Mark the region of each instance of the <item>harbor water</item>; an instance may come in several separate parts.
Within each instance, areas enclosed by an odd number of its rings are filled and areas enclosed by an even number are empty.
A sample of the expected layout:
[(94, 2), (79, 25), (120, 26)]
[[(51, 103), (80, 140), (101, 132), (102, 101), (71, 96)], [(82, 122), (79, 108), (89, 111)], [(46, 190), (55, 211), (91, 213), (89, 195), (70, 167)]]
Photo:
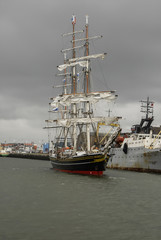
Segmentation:
[(49, 161), (36, 160), (12, 158), (1, 158), (0, 159), (0, 240), (96, 240), (100, 239), (117, 240), (157, 240), (161, 239), (161, 175), (157, 174), (150, 174), (107, 169), (103, 177), (82, 176), (56, 172), (52, 169)]

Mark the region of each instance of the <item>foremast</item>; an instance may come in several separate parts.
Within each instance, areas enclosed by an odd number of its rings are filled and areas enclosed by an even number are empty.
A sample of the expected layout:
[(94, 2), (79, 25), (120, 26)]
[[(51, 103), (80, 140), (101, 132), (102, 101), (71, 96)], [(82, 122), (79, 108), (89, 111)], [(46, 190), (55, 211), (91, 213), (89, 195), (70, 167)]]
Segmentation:
[[(76, 76), (76, 66), (73, 66), (72, 69), (72, 91), (73, 89), (72, 94), (73, 92), (74, 96), (77, 91)], [(77, 58), (76, 57), (75, 48), (75, 31), (76, 17), (74, 14), (72, 17), (73, 33), (73, 42), (72, 40), (73, 44), (73, 59)], [(76, 152), (77, 135), (77, 127), (75, 122), (73, 125), (73, 154), (77, 153)], [(73, 117), (76, 118), (77, 116), (77, 107), (76, 103), (73, 103), (72, 105), (73, 113)]]
[[(67, 82), (66, 69), (64, 69), (64, 78), (65, 76), (64, 82), (65, 80), (64, 85), (64, 94), (67, 94)], [(67, 146), (67, 136), (66, 138), (67, 134), (67, 128), (64, 128), (64, 135), (65, 139), (64, 144), (66, 148)], [(67, 111), (66, 113), (67, 108), (65, 105), (64, 109), (65, 109), (64, 115), (64, 119), (68, 118), (67, 117)], [(64, 64), (66, 64), (66, 53), (64, 53)]]
[[(85, 70), (85, 80), (84, 93), (87, 93), (88, 95), (89, 89), (89, 60), (87, 60), (87, 66)], [(85, 44), (86, 50), (86, 56), (89, 56), (89, 47), (88, 32), (88, 15), (86, 15), (86, 26), (85, 24), (86, 32), (86, 40)], [(89, 122), (86, 126), (86, 130), (87, 144), (87, 152), (90, 152), (90, 125)], [(86, 103), (86, 108), (87, 118), (91, 117), (90, 116), (89, 114), (90, 110), (90, 105), (88, 100)]]

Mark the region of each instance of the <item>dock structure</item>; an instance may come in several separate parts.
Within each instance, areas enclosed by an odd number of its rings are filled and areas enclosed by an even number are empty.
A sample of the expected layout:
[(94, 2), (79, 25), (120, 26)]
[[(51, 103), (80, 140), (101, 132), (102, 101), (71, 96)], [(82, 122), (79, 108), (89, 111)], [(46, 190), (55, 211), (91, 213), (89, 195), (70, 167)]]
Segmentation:
[(35, 153), (11, 153), (6, 157), (19, 158), (33, 159), (38, 160), (45, 160), (49, 161), (50, 160), (49, 155), (50, 154)]

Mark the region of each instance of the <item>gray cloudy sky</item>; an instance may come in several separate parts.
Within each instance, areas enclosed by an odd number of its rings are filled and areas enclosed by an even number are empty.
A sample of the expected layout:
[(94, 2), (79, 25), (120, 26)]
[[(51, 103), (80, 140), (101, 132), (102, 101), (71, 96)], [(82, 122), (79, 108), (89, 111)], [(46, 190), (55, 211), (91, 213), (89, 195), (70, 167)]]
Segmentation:
[(0, 0), (0, 111), (0, 142), (9, 141), (47, 141), (47, 132), (42, 129), (45, 124), (44, 120), (48, 118), (48, 107), (49, 97), (53, 96), (54, 92), (52, 87), (55, 80), (56, 67), (62, 61), (60, 50), (64, 47), (62, 41), (61, 34), (72, 30), (71, 21), (71, 15), (74, 13), (77, 17), (77, 27), (80, 29), (85, 24), (85, 15), (89, 14), (90, 35), (100, 34), (104, 36), (100, 42), (97, 49), (108, 53), (103, 65), (104, 74), (109, 88), (117, 90), (119, 97), (112, 112), (123, 117), (121, 124), (125, 130), (129, 130), (131, 125), (139, 121), (141, 116), (139, 101), (148, 97), (156, 102), (154, 110), (155, 118), (155, 125), (161, 125), (161, 25), (161, 0), (101, 0), (97, 1), (87, 0), (78, 1), (72, 0)]

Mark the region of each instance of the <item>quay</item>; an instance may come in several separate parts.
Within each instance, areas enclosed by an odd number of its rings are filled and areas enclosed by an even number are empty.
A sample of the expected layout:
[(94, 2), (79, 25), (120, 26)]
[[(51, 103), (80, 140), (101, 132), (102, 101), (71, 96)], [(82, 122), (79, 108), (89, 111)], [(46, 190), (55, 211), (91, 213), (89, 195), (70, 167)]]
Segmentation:
[(9, 153), (7, 157), (18, 158), (34, 159), (39, 160), (45, 160), (49, 161), (50, 160), (49, 155), (50, 154), (36, 153)]

